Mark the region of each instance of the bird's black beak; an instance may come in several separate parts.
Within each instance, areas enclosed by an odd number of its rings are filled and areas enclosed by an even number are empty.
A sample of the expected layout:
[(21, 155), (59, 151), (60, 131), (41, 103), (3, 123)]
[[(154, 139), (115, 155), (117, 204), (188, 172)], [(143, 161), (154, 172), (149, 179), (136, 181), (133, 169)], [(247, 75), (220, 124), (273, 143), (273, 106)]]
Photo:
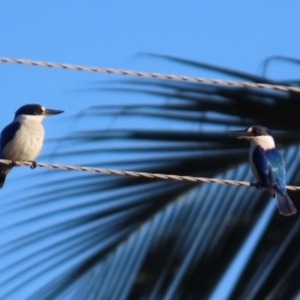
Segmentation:
[(45, 115), (48, 116), (59, 114), (65, 112), (62, 110), (48, 109), (45, 110)]
[(245, 138), (252, 137), (253, 135), (253, 133), (251, 132), (249, 132), (245, 130), (240, 130), (242, 131), (228, 131), (228, 136), (238, 138), (240, 139)]

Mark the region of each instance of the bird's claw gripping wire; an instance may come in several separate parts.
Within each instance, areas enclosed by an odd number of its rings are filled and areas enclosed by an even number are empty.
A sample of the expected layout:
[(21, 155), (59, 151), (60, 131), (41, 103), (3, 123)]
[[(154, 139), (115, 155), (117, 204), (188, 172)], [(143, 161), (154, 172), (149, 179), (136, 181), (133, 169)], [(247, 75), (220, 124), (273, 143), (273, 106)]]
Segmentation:
[(36, 161), (31, 161), (32, 165), (30, 167), (31, 169), (35, 169), (37, 166), (37, 165)]
[(257, 183), (252, 183), (249, 185), (256, 187), (258, 189), (263, 189), (264, 187), (261, 182), (255, 182)]

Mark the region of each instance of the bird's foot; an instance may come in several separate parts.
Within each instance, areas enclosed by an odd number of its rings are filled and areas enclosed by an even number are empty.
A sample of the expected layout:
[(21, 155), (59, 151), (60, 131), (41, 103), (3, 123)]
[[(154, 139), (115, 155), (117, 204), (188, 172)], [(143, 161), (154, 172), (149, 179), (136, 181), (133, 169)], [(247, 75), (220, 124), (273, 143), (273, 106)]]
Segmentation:
[(264, 187), (261, 182), (255, 182), (257, 183), (252, 183), (249, 185), (256, 187), (257, 189), (261, 189), (264, 188)]
[(37, 165), (36, 161), (31, 161), (32, 165), (30, 167), (31, 169), (35, 169), (37, 166)]
[(17, 166), (16, 160), (12, 160), (11, 166), (12, 165), (13, 166)]

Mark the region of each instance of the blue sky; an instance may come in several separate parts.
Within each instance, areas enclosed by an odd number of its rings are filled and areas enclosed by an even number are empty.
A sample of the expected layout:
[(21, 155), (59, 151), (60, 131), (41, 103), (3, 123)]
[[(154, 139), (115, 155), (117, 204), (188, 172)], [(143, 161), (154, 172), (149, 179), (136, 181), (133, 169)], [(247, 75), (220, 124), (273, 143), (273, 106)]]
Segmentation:
[[(1, 56), (13, 57), (110, 67), (215, 77), (210, 74), (185, 67), (137, 55), (142, 52), (150, 52), (174, 55), (240, 69), (251, 72), (261, 72), (261, 61), (270, 55), (277, 54), (298, 57), (298, 42), (297, 35), (300, 23), (295, 7), (299, 7), (296, 1), (288, 1), (283, 4), (269, 1), (232, 1), (228, 2), (216, 1), (205, 2), (201, 1), (153, 1), (146, 3), (139, 1), (88, 1), (83, 2), (79, 1), (28, 1), (24, 2), (8, 1), (0, 1), (0, 22)], [(30, 102), (38, 102), (44, 105), (66, 109), (66, 114), (75, 113), (101, 97), (101, 101), (114, 96), (110, 93), (98, 95), (75, 93), (76, 89), (90, 87), (95, 80), (113, 79), (116, 77), (95, 74), (9, 65), (1, 65), (1, 87), (0, 96), (7, 105), (7, 114), (1, 118), (1, 123), (6, 124), (15, 110), (22, 104)], [(281, 64), (273, 64), (268, 74), (272, 75), (272, 70), (278, 74), (278, 68), (289, 68), (290, 75), (292, 67)]]
[[(164, 1), (153, 0), (148, 2), (135, 0), (119, 1), (54, 1), (12, 1), (0, 1), (0, 56), (118, 68), (218, 78), (220, 75), (194, 69), (153, 58), (146, 57), (138, 54), (145, 52), (173, 55), (238, 69), (248, 72), (261, 73), (262, 59), (275, 54), (300, 58), (298, 37), (300, 25), (299, 10), (299, 2), (295, 0), (282, 2), (266, 1)], [(65, 113), (45, 121), (47, 137), (58, 137), (76, 129), (71, 117), (79, 111), (96, 103), (113, 103), (143, 101), (145, 96), (114, 92), (91, 92), (84, 90), (93, 87), (98, 83), (119, 78), (113, 75), (89, 73), (5, 64), (0, 64), (1, 83), (0, 96), (2, 108), (0, 112), (0, 129), (11, 121), (17, 108), (27, 103), (40, 103), (50, 108), (63, 109)], [(271, 77), (290, 78), (299, 75), (299, 67), (284, 63), (273, 63), (266, 74)], [(5, 189), (5, 195), (10, 194), (16, 187), (13, 179), (33, 171), (20, 167), (9, 175)], [(110, 121), (105, 119), (101, 125), (105, 128), (111, 125)], [(50, 145), (46, 144), (42, 153), (50, 153)]]
[[(173, 55), (243, 70), (248, 72), (261, 73), (263, 59), (271, 55), (277, 54), (294, 57), (300, 57), (297, 37), (300, 26), (300, 20), (297, 14), (299, 5), (296, 1), (288, 1), (283, 4), (269, 1), (232, 1), (228, 2), (216, 1), (163, 1), (142, 2), (138, 1), (66, 1), (29, 1), (24, 2), (8, 1), (0, 1), (0, 34), (1, 46), (0, 56), (118, 68), (221, 78), (221, 75), (147, 57), (139, 54), (145, 52)], [(119, 78), (118, 76), (14, 65), (0, 64), (1, 82), (0, 97), (2, 105), (0, 129), (10, 122), (17, 108), (26, 103), (40, 103), (47, 107), (66, 110), (64, 114), (45, 120), (47, 138), (61, 136), (77, 128), (71, 118), (77, 112), (96, 103), (142, 102), (147, 96), (116, 92), (93, 92), (85, 90)], [(268, 70), (268, 76), (289, 78), (298, 75), (298, 67), (287, 63), (273, 63)], [(111, 120), (107, 119), (100, 125), (106, 128), (111, 125)], [(45, 145), (42, 154), (49, 153), (48, 145)], [(30, 170), (13, 172), (10, 177)], [(7, 191), (12, 187), (9, 181), (6, 186)]]

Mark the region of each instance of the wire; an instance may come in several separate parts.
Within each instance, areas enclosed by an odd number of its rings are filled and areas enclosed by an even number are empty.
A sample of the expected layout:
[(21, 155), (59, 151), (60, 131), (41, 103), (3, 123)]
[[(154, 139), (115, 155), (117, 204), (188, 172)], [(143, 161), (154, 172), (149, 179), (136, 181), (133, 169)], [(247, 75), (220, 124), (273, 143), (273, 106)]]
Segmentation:
[(34, 66), (48, 67), (81, 71), (96, 72), (123, 75), (152, 78), (168, 80), (183, 81), (188, 82), (208, 84), (214, 84), (232, 86), (240, 87), (245, 88), (258, 88), (269, 89), (288, 92), (295, 92), (300, 93), (300, 87), (296, 87), (279, 85), (266, 84), (260, 83), (246, 82), (226, 80), (216, 79), (211, 79), (198, 77), (184, 76), (168, 74), (145, 72), (128, 70), (97, 67), (59, 63), (48, 62), (31, 60), (10, 58), (4, 57), (0, 57), (0, 62), (5, 63), (22, 64)]
[[(117, 170), (100, 168), (86, 167), (77, 166), (71, 165), (51, 164), (38, 162), (26, 161), (15, 161), (0, 159), (0, 163), (8, 165), (19, 166), (30, 166), (32, 169), (36, 167), (43, 167), (53, 169), (69, 170), (90, 172), (108, 174), (112, 175), (129, 176), (140, 178), (167, 180), (186, 181), (198, 183), (200, 182), (205, 183), (212, 183), (232, 185), (239, 186), (244, 186), (248, 187), (257, 185), (249, 182), (241, 181), (229, 180), (209, 178), (199, 177), (186, 176), (172, 175), (151, 173), (130, 171)], [(286, 189), (293, 191), (300, 191), (300, 187), (292, 186), (287, 186)]]
[[(137, 71), (107, 68), (78, 65), (57, 63), (31, 60), (0, 57), (0, 63), (7, 63), (22, 64), (34, 66), (57, 68), (83, 71), (107, 73), (114, 74), (134, 76), (152, 78), (190, 82), (208, 84), (215, 84), (226, 85), (249, 88), (262, 88), (283, 91), (300, 93), (300, 88), (296, 87), (258, 83), (234, 81), (227, 80), (213, 79), (185, 76)], [(28, 162), (24, 161), (13, 161), (0, 159), (0, 162), (6, 164), (12, 164), (18, 166), (24, 165), (30, 166), (33, 168), (37, 166), (55, 169), (69, 170), (95, 172), (99, 173), (121, 175), (154, 179), (171, 180), (197, 182), (225, 184), (243, 186), (256, 186), (248, 182), (198, 177), (160, 174), (130, 171), (114, 170), (99, 168), (85, 167), (53, 164)], [(300, 191), (300, 187), (291, 186), (287, 186), (287, 190)]]

